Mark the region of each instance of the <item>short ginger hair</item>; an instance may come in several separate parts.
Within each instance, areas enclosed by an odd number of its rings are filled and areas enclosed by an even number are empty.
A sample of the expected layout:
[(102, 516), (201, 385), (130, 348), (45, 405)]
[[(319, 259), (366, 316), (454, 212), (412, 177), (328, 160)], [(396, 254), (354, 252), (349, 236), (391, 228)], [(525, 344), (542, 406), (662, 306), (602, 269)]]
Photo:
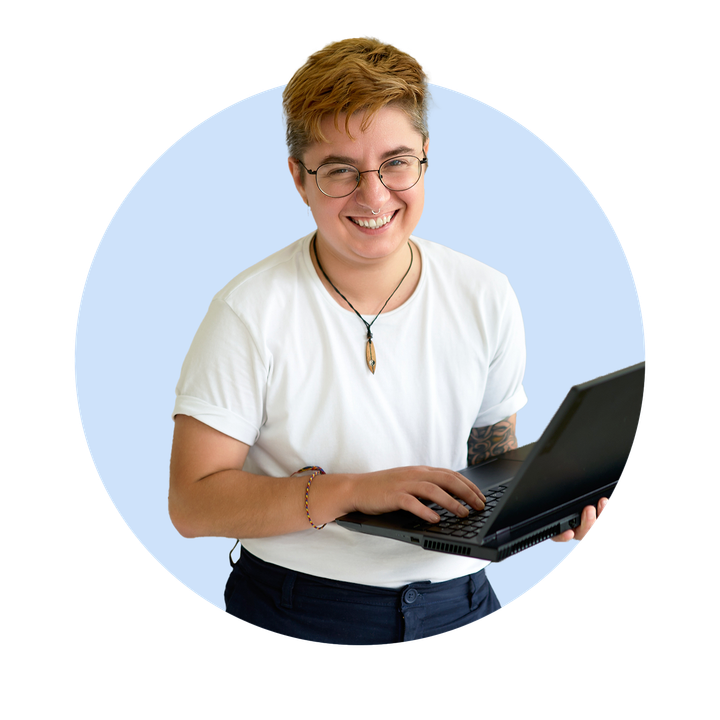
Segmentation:
[(349, 125), (351, 116), (358, 111), (365, 111), (360, 131), (365, 131), (378, 111), (389, 105), (402, 109), (423, 138), (423, 145), (428, 138), (427, 111), (429, 96), (426, 76), (421, 66), (414, 58), (392, 46), (371, 38), (353, 38), (332, 43), (310, 56), (306, 62), (293, 76), (283, 91), (283, 106), (286, 122), (286, 139), (290, 156), (298, 160), (312, 143), (326, 140), (320, 128), (323, 119), (332, 113), (336, 126), (339, 130), (339, 116), (345, 113), (345, 130), (350, 138)]

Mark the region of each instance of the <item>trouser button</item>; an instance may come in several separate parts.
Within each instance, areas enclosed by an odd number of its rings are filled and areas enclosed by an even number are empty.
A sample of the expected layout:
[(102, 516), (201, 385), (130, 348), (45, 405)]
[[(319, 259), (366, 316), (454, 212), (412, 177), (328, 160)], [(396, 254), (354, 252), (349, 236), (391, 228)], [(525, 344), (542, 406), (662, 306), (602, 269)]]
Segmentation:
[(409, 604), (413, 603), (418, 599), (419, 594), (417, 590), (413, 588), (409, 588), (404, 591), (403, 596), (403, 601)]

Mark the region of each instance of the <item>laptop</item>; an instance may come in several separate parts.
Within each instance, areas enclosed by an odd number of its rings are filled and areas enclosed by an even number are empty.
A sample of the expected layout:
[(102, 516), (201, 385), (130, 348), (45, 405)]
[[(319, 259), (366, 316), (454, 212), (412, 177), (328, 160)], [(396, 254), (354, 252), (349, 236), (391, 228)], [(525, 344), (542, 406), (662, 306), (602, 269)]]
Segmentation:
[(441, 517), (440, 523), (429, 523), (404, 510), (374, 516), (354, 512), (336, 519), (337, 524), (350, 530), (407, 542), (428, 550), (484, 559), (497, 562), (578, 525), (583, 508), (611, 495), (627, 461), (638, 424), (643, 393), (645, 362), (638, 364), (572, 387), (558, 410), (538, 441), (495, 457), (481, 464), (464, 469), (459, 472), (476, 484), (486, 497), (486, 508), (482, 511), (471, 509), (468, 517), (460, 518), (433, 503), (428, 503)]

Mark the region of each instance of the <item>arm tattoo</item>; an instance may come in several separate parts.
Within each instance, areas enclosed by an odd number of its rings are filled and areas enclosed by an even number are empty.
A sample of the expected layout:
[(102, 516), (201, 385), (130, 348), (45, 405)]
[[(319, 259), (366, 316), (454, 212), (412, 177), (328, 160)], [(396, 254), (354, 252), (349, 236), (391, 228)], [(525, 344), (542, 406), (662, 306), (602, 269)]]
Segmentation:
[(513, 416), (491, 426), (472, 429), (468, 441), (468, 466), (476, 465), (504, 452), (518, 447), (515, 431), (516, 418)]

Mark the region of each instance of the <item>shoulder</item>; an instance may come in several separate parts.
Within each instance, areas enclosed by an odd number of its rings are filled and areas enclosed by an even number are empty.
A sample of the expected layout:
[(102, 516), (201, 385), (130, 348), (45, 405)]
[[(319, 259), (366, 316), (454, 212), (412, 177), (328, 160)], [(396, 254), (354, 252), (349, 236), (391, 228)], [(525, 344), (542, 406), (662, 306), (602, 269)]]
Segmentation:
[(453, 292), (479, 299), (490, 300), (504, 300), (513, 293), (508, 277), (503, 273), (476, 259), (443, 245), (413, 236), (412, 239), (421, 251), (429, 284), (442, 286)]
[(268, 306), (285, 303), (289, 295), (293, 293), (298, 284), (307, 280), (307, 248), (311, 234), (298, 240), (243, 271), (235, 277), (215, 295), (214, 300), (228, 306), (236, 312), (241, 310), (245, 313), (257, 305)]

